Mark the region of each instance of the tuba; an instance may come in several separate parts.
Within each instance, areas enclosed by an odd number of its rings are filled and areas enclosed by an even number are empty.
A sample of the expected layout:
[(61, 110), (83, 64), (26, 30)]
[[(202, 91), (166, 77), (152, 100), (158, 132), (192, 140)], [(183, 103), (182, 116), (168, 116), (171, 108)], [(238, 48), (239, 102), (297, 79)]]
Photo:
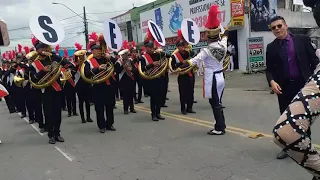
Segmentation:
[(61, 73), (62, 78), (61, 76), (60, 78), (60, 81), (63, 83), (69, 80), (72, 76), (71, 70), (69, 69), (67, 70), (66, 71)]
[(77, 62), (79, 66), (81, 66), (85, 60), (85, 56), (87, 52), (86, 50), (79, 50), (77, 51), (73, 54), (77, 57), (74, 58), (76, 58), (76, 62)]
[(223, 64), (223, 71), (226, 71), (228, 69), (230, 62), (230, 55), (228, 54), (224, 57)]
[[(196, 69), (197, 68), (191, 65), (189, 65), (186, 67), (181, 69), (181, 72), (180, 70), (179, 75), (183, 75), (191, 71), (192, 69), (193, 73)], [(174, 70), (171, 64), (172, 62), (172, 58), (170, 57), (168, 66), (169, 66), (170, 71), (173, 72), (174, 72)], [(193, 46), (189, 44), (185, 49), (186, 51), (190, 52), (192, 47)], [(173, 55), (179, 51), (177, 48), (171, 55)]]
[[(60, 65), (61, 61), (59, 63), (55, 62), (54, 62), (50, 65), (50, 69), (52, 69), (48, 72), (36, 83), (31, 80), (30, 71), (29, 74), (29, 81), (33, 88), (40, 89), (48, 87), (52, 85), (60, 76), (62, 66)], [(34, 60), (43, 60), (48, 57), (51, 59), (52, 53), (49, 53), (49, 56), (44, 55), (40, 55), (38, 52), (34, 51), (33, 51), (29, 53), (26, 56), (29, 60), (33, 59)]]
[[(83, 80), (88, 83), (91, 84), (99, 84), (105, 82), (106, 82), (106, 80), (110, 78), (114, 71), (114, 67), (112, 63), (108, 60), (107, 59), (106, 67), (105, 69), (96, 74), (92, 77), (90, 78), (86, 77), (84, 72), (85, 64), (86, 63), (82, 63), (80, 70), (80, 74)], [(105, 57), (106, 55), (106, 53), (107, 47), (103, 37), (99, 37), (100, 45), (102, 48), (102, 55), (100, 56)], [(90, 54), (87, 59), (90, 60), (93, 56), (93, 54)]]
[(17, 75), (15, 75), (13, 80), (16, 86), (18, 87), (22, 87), (22, 83), (23, 83), (25, 79), (24, 78)]
[[(151, 68), (145, 71), (142, 71), (141, 62), (139, 64), (138, 69), (140, 76), (144, 79), (150, 80), (155, 79), (161, 76), (167, 72), (168, 66), (168, 60), (165, 55), (164, 57), (161, 57), (159, 62), (160, 62), (159, 66), (154, 66)], [(156, 50), (152, 53), (161, 53), (161, 51), (159, 48), (158, 50)]]

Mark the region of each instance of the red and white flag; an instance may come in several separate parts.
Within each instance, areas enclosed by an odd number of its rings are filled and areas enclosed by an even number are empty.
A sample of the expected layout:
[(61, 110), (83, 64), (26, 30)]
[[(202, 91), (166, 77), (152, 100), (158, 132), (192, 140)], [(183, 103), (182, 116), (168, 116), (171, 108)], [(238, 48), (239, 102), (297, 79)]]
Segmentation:
[(4, 97), (8, 95), (9, 95), (9, 94), (5, 87), (1, 84), (0, 85), (0, 98)]

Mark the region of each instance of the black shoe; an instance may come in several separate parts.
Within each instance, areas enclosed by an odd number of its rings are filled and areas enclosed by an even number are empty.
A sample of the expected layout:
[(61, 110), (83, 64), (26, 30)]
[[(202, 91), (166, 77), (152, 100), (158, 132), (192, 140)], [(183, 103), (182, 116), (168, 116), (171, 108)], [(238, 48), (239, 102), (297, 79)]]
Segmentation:
[(169, 100), (169, 98), (166, 98), (166, 100)]
[(64, 138), (63, 138), (59, 135), (60, 136), (56, 136), (55, 139), (57, 142), (64, 142), (65, 141)]
[(29, 124), (31, 124), (35, 123), (35, 120), (29, 120)]
[(288, 157), (287, 153), (283, 151), (282, 150), (279, 154), (278, 152), (277, 159), (284, 159)]
[(130, 110), (131, 113), (136, 113), (138, 112), (134, 109)]
[(161, 106), (163, 107), (169, 107), (165, 104), (163, 105)]
[(139, 104), (139, 102), (137, 101), (135, 101), (135, 104)]
[(126, 110), (125, 109), (124, 114), (128, 115), (126, 114), (128, 114), (130, 113)]
[(100, 129), (99, 132), (101, 133), (105, 133), (106, 131), (106, 129)]
[(191, 109), (192, 110), (187, 110), (187, 113), (197, 113)]
[(68, 117), (71, 117), (73, 115), (69, 114), (68, 113)]
[(116, 129), (112, 126), (108, 127), (105, 129), (111, 131), (116, 131)]
[(184, 115), (187, 115), (187, 111), (183, 110), (185, 111), (182, 111), (183, 116)]
[(21, 117), (21, 118), (25, 118), (26, 116), (26, 114), (22, 114)]
[(86, 123), (87, 122), (83, 117), (81, 122), (83, 123)]
[(114, 106), (113, 109), (117, 109), (117, 106)]
[(159, 121), (159, 120), (156, 116), (152, 116), (152, 121)]
[(49, 144), (55, 144), (56, 142), (55, 138), (54, 137), (50, 137), (52, 138), (49, 138)]
[(73, 116), (78, 116), (78, 114), (77, 113), (73, 113)]
[(155, 117), (160, 120), (165, 120), (164, 116), (163, 118), (160, 114)]
[(192, 102), (195, 103), (197, 103), (197, 101)]
[(67, 108), (62, 108), (63, 111), (67, 111)]
[(224, 135), (225, 133), (225, 131), (217, 131), (213, 129), (214, 130), (210, 130), (210, 131), (206, 133), (209, 135)]
[(88, 119), (87, 117), (87, 122), (93, 122), (93, 120), (89, 117)]
[(43, 128), (40, 128), (40, 133), (45, 133), (47, 131)]
[(139, 100), (138, 103), (145, 103), (143, 101)]

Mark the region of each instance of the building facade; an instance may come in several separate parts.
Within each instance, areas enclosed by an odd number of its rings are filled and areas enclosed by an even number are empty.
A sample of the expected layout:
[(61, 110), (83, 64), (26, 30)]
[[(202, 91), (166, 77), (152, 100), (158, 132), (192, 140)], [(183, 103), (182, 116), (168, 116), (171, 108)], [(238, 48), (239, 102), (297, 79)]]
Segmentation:
[(176, 34), (181, 25), (183, 18), (191, 18), (196, 22), (201, 32), (201, 38), (199, 43), (192, 48), (197, 52), (201, 48), (207, 46), (207, 42), (205, 38), (204, 27), (209, 9), (212, 4), (218, 4), (220, 7), (220, 20), (223, 26), (229, 26), (230, 32), (229, 40), (235, 47), (237, 53), (234, 58), (235, 69), (239, 69), (245, 72), (249, 72), (265, 68), (265, 54), (267, 44), (275, 39), (269, 28), (270, 19), (277, 15), (283, 16), (286, 20), (291, 32), (295, 34), (305, 34), (311, 37), (314, 44), (319, 45), (319, 31), (315, 28), (317, 26), (313, 18), (312, 12), (293, 0), (215, 0), (208, 0), (204, 1), (190, 0), (159, 0), (131, 10), (131, 23), (135, 41), (141, 45), (146, 34), (148, 27), (147, 22), (150, 20), (154, 21), (162, 30), (166, 39), (166, 46), (163, 48), (170, 53), (175, 49)]

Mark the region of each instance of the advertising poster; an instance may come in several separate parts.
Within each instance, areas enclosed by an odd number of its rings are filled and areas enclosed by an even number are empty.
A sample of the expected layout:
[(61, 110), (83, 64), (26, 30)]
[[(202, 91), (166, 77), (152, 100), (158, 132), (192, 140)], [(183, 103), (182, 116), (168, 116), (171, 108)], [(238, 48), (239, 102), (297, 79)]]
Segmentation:
[(231, 22), (230, 26), (244, 26), (244, 0), (230, 0), (231, 17)]
[(190, 18), (194, 20), (197, 24), (201, 32), (205, 30), (204, 26), (206, 22), (209, 9), (210, 9), (211, 5), (215, 4), (219, 5), (219, 9), (221, 13), (219, 14), (219, 18), (223, 26), (226, 26), (230, 21), (231, 14), (230, 11), (230, 0), (207, 0), (203, 1), (195, 0), (177, 0), (174, 2), (168, 3), (161, 6), (142, 13), (140, 13), (140, 22), (142, 33), (141, 35), (143, 40), (147, 32), (148, 26), (148, 20), (154, 21), (163, 31), (165, 38), (171, 37), (175, 37), (178, 30), (181, 26), (181, 24), (184, 18)]
[(270, 21), (272, 18), (276, 16), (277, 10), (277, 0), (252, 0), (251, 3), (250, 19), (251, 23), (251, 30), (254, 31), (270, 31), (269, 27)]
[(264, 41), (263, 37), (252, 37), (247, 39), (247, 45), (248, 53), (247, 51), (248, 57), (248, 63), (250, 70), (248, 71), (252, 72), (251, 71), (263, 69), (265, 65), (265, 60), (264, 45)]

